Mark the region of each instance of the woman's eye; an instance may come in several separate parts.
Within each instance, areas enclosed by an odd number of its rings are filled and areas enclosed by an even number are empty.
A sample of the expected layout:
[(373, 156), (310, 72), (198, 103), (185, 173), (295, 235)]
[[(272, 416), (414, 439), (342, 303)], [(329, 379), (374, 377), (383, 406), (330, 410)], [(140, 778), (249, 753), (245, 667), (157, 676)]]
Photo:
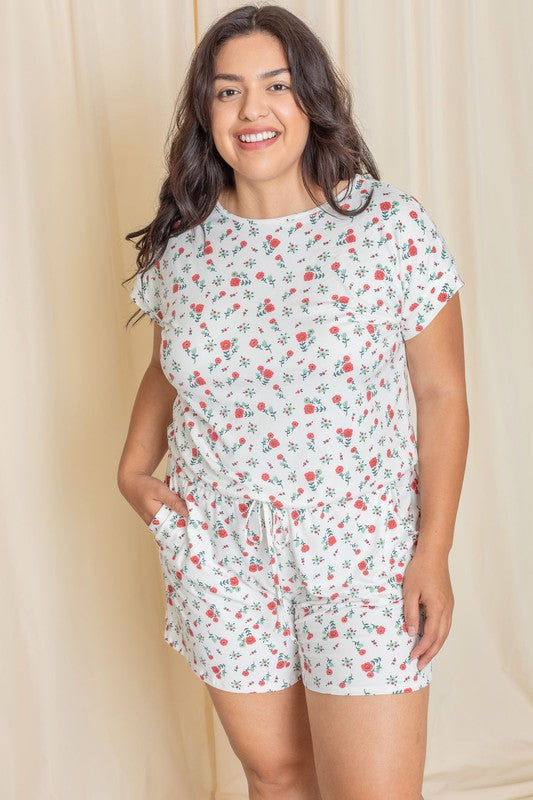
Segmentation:
[[(229, 96), (233, 96), (226, 93), (230, 92), (234, 92), (237, 90), (233, 89), (227, 89), (220, 91), (217, 95), (217, 97), (222, 98)], [(284, 89), (290, 89), (290, 87), (286, 85), (281, 83), (273, 84), (270, 88), (282, 87)]]

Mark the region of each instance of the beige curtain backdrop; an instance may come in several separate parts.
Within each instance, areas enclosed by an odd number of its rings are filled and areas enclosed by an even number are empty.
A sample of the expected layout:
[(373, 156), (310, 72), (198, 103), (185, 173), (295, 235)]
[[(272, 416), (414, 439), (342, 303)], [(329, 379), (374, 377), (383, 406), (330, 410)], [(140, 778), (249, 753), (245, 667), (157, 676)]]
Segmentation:
[[(115, 476), (134, 397), (151, 351), (152, 330), (146, 321), (126, 332), (123, 324), (134, 308), (121, 281), (133, 271), (135, 251), (123, 236), (152, 219), (164, 170), (163, 149), (177, 94), (195, 44), (215, 17), (240, 4), (210, 0), (3, 0), (0, 6), (0, 72), (2, 76), (2, 302), (1, 619), (2, 623), (0, 796), (10, 800), (246, 800), (245, 776), (218, 720), (205, 686), (163, 641), (164, 586), (151, 533), (118, 492)], [(456, 605), (452, 630), (435, 662), (430, 704), (424, 800), (514, 800), (533, 797), (532, 639), (532, 365), (531, 170), (533, 1), (526, 0), (351, 0), (280, 2), (307, 21), (321, 37), (353, 86), (356, 116), (385, 180), (414, 194), (433, 215), (467, 283), (462, 291), (471, 428), (469, 459), (450, 563)]]

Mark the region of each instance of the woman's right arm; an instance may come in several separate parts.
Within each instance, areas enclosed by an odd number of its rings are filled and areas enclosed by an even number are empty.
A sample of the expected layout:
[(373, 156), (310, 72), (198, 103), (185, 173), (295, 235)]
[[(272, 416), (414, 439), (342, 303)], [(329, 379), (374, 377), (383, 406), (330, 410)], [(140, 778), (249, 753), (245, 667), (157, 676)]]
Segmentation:
[(147, 524), (151, 521), (163, 502), (184, 516), (188, 514), (186, 503), (162, 481), (151, 476), (168, 449), (167, 436), (167, 428), (172, 420), (172, 409), (177, 390), (170, 384), (162, 370), (160, 362), (161, 327), (154, 322), (153, 349), (151, 359), (142, 379), (134, 403), (126, 440), (118, 467), (117, 480), (118, 487), (121, 493)]

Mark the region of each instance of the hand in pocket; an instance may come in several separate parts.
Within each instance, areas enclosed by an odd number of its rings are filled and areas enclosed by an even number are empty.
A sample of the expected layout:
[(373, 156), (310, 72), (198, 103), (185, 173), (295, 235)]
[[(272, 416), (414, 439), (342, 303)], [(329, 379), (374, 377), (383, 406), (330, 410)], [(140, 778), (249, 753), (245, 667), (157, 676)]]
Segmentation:
[(140, 474), (129, 477), (122, 485), (121, 490), (126, 499), (141, 517), (148, 527), (159, 513), (164, 513), (164, 505), (188, 519), (188, 508), (186, 503), (180, 495), (172, 491), (165, 482), (151, 476)]

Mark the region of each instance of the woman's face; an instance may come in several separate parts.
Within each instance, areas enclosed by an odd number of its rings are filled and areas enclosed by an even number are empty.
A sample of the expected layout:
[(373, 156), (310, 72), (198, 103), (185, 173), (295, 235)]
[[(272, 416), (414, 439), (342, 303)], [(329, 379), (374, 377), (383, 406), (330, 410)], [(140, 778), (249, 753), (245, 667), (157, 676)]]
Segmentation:
[[(222, 46), (215, 61), (214, 95), (211, 108), (212, 135), (217, 150), (222, 158), (242, 177), (251, 181), (264, 181), (299, 173), (299, 162), (307, 141), (309, 130), (309, 119), (295, 104), (289, 66), (280, 43), (276, 38), (263, 32), (231, 39)], [(236, 135), (248, 129), (278, 132), (276, 139), (242, 146)], [(263, 77), (265, 73), (279, 70), (279, 74)]]

